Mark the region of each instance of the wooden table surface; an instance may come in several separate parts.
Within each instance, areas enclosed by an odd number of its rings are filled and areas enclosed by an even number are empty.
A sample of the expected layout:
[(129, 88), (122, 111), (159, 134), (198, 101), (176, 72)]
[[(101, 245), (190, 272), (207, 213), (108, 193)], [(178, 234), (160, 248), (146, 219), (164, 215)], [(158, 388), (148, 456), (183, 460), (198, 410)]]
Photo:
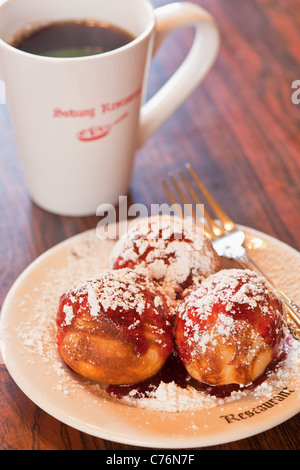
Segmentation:
[[(220, 27), (222, 43), (217, 61), (203, 83), (170, 119), (160, 128), (137, 154), (129, 196), (132, 202), (159, 203), (168, 202), (160, 184), (161, 176), (188, 162), (192, 163), (209, 188), (235, 221), (262, 231), (275, 237), (300, 250), (300, 106), (291, 102), (292, 82), (300, 78), (300, 0), (193, 0), (214, 15)], [(47, 213), (34, 205), (29, 198), (24, 184), (13, 133), (6, 106), (0, 104), (0, 258), (1, 272), (0, 305), (13, 282), (29, 263), (46, 250), (66, 238), (96, 226), (98, 220), (96, 216), (77, 218), (62, 217)], [(15, 384), (3, 364), (0, 367), (0, 450), (72, 449), (137, 450), (141, 448), (116, 443), (92, 437), (69, 427), (54, 419), (31, 402)], [(299, 414), (269, 431), (240, 441), (209, 447), (210, 450), (288, 450), (299, 449), (300, 437)], [(187, 30), (176, 34), (167, 40), (153, 61), (149, 86), (149, 95), (160, 87), (185, 56), (194, 36)], [(153, 2), (156, 7), (168, 2), (159, 0)]]

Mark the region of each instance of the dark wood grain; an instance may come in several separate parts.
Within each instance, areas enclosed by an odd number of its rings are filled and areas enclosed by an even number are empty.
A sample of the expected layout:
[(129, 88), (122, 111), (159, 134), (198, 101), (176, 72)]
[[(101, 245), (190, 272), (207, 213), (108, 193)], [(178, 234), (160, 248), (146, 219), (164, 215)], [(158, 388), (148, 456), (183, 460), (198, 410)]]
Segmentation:
[[(291, 103), (291, 83), (300, 77), (300, 4), (298, 0), (193, 0), (214, 14), (220, 27), (222, 43), (217, 62), (203, 83), (184, 104), (138, 152), (135, 163), (129, 200), (148, 204), (168, 202), (159, 181), (162, 175), (189, 162), (198, 170), (207, 185), (234, 220), (272, 235), (300, 250), (300, 107)], [(60, 217), (46, 212), (37, 207), (29, 200), (23, 179), (9, 117), (5, 106), (0, 104), (0, 280), (0, 302), (1, 306), (9, 287), (26, 266), (39, 255), (57, 243), (73, 235), (96, 226), (97, 217), (76, 218)], [(135, 450), (139, 448), (98, 439), (75, 430), (63, 424), (36, 407), (20, 390), (11, 379), (4, 365), (0, 365), (0, 450)], [(247, 439), (208, 448), (212, 450), (298, 450), (300, 442), (300, 419), (298, 415), (275, 428)], [(165, 42), (152, 62), (149, 97), (163, 84), (185, 56), (193, 37), (192, 31), (188, 30), (175, 34)], [(159, 0), (153, 2), (156, 7), (168, 2)]]

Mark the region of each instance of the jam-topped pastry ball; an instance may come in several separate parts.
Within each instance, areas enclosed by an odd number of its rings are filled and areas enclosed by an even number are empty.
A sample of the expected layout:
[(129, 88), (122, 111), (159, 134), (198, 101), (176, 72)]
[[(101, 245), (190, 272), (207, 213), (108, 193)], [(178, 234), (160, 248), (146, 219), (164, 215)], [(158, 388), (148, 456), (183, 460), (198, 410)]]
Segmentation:
[(93, 380), (110, 384), (133, 384), (149, 378), (161, 369), (169, 355), (173, 352), (173, 338), (168, 301), (162, 293), (160, 286), (151, 280), (129, 269), (123, 269), (116, 271), (104, 270), (85, 281), (77, 284), (61, 297), (57, 317), (57, 333), (56, 340), (59, 352), (62, 358), (68, 366), (81, 375)]
[(182, 361), (190, 375), (198, 381), (217, 386), (232, 384), (248, 385), (263, 374), (267, 367), (274, 359), (279, 357), (283, 349), (286, 333), (286, 328), (282, 305), (273, 292), (267, 286), (262, 278), (252, 271), (239, 269), (222, 270), (206, 279), (201, 286), (190, 294), (177, 306), (176, 315), (175, 334), (177, 347)]
[(160, 215), (147, 218), (139, 219), (132, 225), (127, 234), (119, 240), (115, 246), (111, 255), (111, 265), (112, 269), (130, 268), (147, 275), (159, 283), (172, 300), (180, 298), (186, 289), (197, 285), (209, 275), (221, 269), (221, 262), (210, 241), (204, 234), (201, 228), (196, 226), (192, 220), (166, 215)]

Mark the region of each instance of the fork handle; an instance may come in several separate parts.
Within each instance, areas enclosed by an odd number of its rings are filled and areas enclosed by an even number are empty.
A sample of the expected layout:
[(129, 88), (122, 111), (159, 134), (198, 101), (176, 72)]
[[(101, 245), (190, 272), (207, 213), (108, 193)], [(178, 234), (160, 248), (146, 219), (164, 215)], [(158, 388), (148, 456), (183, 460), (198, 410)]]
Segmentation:
[(291, 332), (295, 339), (300, 340), (300, 307), (291, 299), (271, 280), (262, 271), (255, 263), (248, 254), (239, 260), (241, 264), (242, 264), (244, 268), (249, 268), (255, 271), (263, 277), (264, 277), (269, 284), (277, 291), (281, 298), (287, 310), (289, 316), (293, 323), (288, 322)]

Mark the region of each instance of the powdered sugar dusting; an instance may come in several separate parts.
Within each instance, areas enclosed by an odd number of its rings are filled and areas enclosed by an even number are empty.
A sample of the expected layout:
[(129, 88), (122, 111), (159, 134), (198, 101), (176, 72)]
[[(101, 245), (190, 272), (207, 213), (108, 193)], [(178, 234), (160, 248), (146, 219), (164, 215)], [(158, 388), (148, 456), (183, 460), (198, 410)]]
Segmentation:
[(296, 390), (300, 385), (300, 379), (295, 373), (295, 365), (299, 367), (300, 357), (300, 351), (299, 344), (294, 340), (291, 341), (288, 357), (276, 370), (269, 374), (269, 377), (262, 384), (258, 385), (251, 391), (242, 388), (237, 391), (233, 391), (229, 397), (222, 398), (209, 395), (190, 386), (186, 388), (181, 388), (174, 382), (165, 383), (161, 382), (157, 388), (141, 396), (138, 390), (133, 389), (128, 395), (122, 398), (123, 403), (127, 405), (132, 406), (159, 411), (179, 412), (209, 410), (213, 408), (238, 401), (251, 396), (251, 405), (254, 406), (255, 402), (260, 403), (262, 399), (267, 400), (273, 398), (276, 393), (284, 389), (289, 384), (292, 390)]
[(194, 285), (199, 283), (210, 274), (215, 272), (221, 267), (220, 260), (213, 248), (210, 241), (205, 237), (201, 229), (188, 219), (183, 219), (163, 215), (139, 220), (133, 224), (115, 246), (111, 256), (110, 266), (125, 267), (134, 265), (134, 269), (149, 276), (160, 283), (169, 296), (174, 299), (181, 290), (181, 286), (188, 282)]
[[(177, 313), (180, 318), (184, 319), (187, 329), (187, 342), (199, 344), (204, 354), (208, 340), (213, 346), (214, 342), (212, 335), (213, 332), (225, 343), (234, 337), (237, 342), (239, 340), (240, 330), (243, 326), (247, 328), (248, 322), (239, 319), (239, 330), (237, 335), (237, 321), (230, 314), (235, 305), (248, 307), (250, 309), (255, 309), (258, 305), (262, 316), (266, 317), (267, 323), (273, 316), (281, 320), (282, 316), (280, 303), (276, 303), (276, 306), (272, 305), (269, 299), (275, 299), (274, 293), (268, 287), (261, 277), (254, 272), (249, 270), (233, 269), (229, 270), (225, 269), (209, 277), (195, 290), (190, 293), (182, 303), (178, 305)], [(225, 312), (218, 315), (218, 320), (213, 331), (210, 329), (209, 334), (207, 328), (202, 326), (211, 315), (214, 309), (218, 304), (222, 304)], [(192, 322), (188, 315), (189, 309), (193, 309), (196, 313), (199, 322)], [(278, 328), (282, 325), (280, 321)], [(214, 345), (218, 347), (218, 342)]]
[[(109, 266), (109, 256), (114, 246), (114, 242), (109, 240), (98, 242), (94, 232), (88, 232), (83, 236), (70, 242), (67, 250), (56, 268), (48, 270), (41, 280), (19, 300), (19, 307), (25, 320), (20, 322), (13, 331), (7, 333), (18, 339), (28, 359), (28, 366), (33, 367), (37, 364), (45, 365), (45, 374), (50, 375), (53, 389), (58, 393), (62, 393), (65, 397), (75, 397), (79, 390), (95, 398), (95, 406), (99, 406), (104, 402), (114, 400), (106, 394), (103, 385), (86, 380), (72, 373), (65, 366), (58, 355), (55, 343), (55, 336), (56, 328), (55, 321), (59, 297), (75, 283), (88, 277), (91, 272), (96, 272)], [(137, 397), (134, 391), (121, 401), (126, 405), (160, 411), (175, 412), (193, 410), (208, 410), (249, 396), (249, 392), (241, 391), (232, 394), (230, 398), (220, 399), (198, 392), (191, 388), (182, 389), (174, 383), (161, 383), (158, 388), (143, 398)], [(300, 352), (299, 342), (292, 340), (287, 360), (261, 385), (251, 392), (251, 407), (256, 402), (261, 403), (262, 398), (270, 398), (285, 387), (296, 389), (300, 386), (299, 382)], [(295, 266), (293, 257), (288, 250), (283, 250), (282, 246), (271, 243), (263, 246), (254, 252), (255, 259), (265, 270), (271, 274), (275, 281), (282, 281), (284, 287), (296, 301), (300, 302), (299, 292), (294, 288), (296, 279), (300, 279), (300, 266), (290, 273), (284, 266), (285, 259), (290, 256), (290, 265)], [(65, 310), (67, 321), (72, 321), (72, 310)], [(229, 324), (218, 328), (231, 328)], [(93, 305), (93, 294), (90, 301)], [(277, 265), (277, 260), (283, 261)], [(97, 309), (95, 304), (95, 314)]]
[(281, 302), (275, 297), (274, 293), (266, 284), (262, 278), (252, 271), (240, 269), (225, 269), (208, 277), (200, 286), (185, 297), (184, 301), (178, 304), (175, 331), (179, 352), (191, 375), (198, 380), (215, 385), (221, 385), (235, 383), (247, 385), (261, 375), (271, 361), (280, 356), (283, 350), (285, 339), (288, 333)]
[[(154, 298), (154, 306), (159, 307), (162, 303), (162, 297), (164, 294), (160, 286), (155, 284), (149, 279), (129, 269), (123, 269), (114, 271), (108, 270), (102, 270), (75, 284), (66, 294), (68, 300), (72, 304), (64, 304), (63, 310), (66, 315), (64, 325), (69, 325), (74, 317), (74, 314), (72, 305), (78, 301), (82, 300), (82, 296), (87, 295), (88, 302), (90, 307), (90, 316), (95, 319), (104, 312), (120, 308), (125, 311), (133, 309), (141, 316), (147, 307), (147, 300), (144, 294), (145, 288), (153, 294)], [(171, 306), (170, 301), (167, 296), (166, 301)]]

